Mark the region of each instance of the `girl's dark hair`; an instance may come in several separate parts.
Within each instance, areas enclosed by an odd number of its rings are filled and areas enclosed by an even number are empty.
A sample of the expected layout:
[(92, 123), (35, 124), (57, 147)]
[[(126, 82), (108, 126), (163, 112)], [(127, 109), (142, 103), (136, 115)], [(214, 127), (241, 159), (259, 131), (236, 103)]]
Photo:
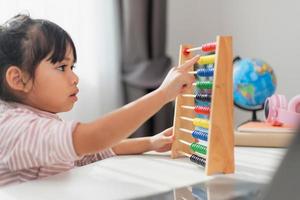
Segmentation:
[(33, 19), (26, 15), (18, 15), (9, 20), (4, 25), (0, 26), (0, 99), (7, 101), (13, 101), (17, 102), (21, 100), (11, 90), (6, 81), (6, 71), (11, 65), (19, 67), (23, 72), (27, 72), (30, 77), (34, 80), (35, 71), (40, 62), (44, 59), (49, 56), (49, 61), (54, 64), (54, 63), (62, 61), (65, 57), (66, 51), (69, 44), (73, 52), (75, 63), (77, 58), (75, 46), (71, 38), (67, 32), (54, 23), (46, 20), (38, 19)]

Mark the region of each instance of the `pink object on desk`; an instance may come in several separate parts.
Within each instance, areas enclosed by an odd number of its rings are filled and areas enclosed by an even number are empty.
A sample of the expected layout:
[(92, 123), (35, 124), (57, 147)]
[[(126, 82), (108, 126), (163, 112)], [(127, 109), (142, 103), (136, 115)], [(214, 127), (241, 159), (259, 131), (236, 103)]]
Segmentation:
[(279, 95), (275, 94), (268, 98), (265, 102), (265, 117), (267, 122), (275, 126), (281, 126), (282, 124), (286, 124), (294, 126), (298, 125), (300, 121), (300, 115), (299, 111), (300, 107), (300, 95), (298, 95), (292, 98), (289, 103), (284, 95)]

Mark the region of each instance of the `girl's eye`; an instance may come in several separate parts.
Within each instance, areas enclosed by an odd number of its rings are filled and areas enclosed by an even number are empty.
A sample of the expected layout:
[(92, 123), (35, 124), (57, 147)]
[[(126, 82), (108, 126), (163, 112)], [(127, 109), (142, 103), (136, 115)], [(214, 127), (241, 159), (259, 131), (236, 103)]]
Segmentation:
[(74, 65), (73, 65), (71, 66), (71, 70), (73, 70), (77, 67)]
[(57, 68), (57, 69), (61, 71), (65, 71), (66, 65), (62, 65)]

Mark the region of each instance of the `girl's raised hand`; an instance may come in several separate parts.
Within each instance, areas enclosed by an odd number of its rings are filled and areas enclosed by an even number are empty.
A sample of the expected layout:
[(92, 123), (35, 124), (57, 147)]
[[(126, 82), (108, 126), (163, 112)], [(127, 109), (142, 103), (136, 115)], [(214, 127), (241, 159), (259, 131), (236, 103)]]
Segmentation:
[(197, 55), (180, 66), (176, 67), (173, 67), (168, 73), (166, 77), (161, 85), (158, 89), (159, 90), (163, 93), (165, 97), (167, 102), (174, 100), (176, 97), (178, 95), (184, 91), (184, 89), (191, 87), (193, 82), (195, 81), (194, 75), (189, 73), (188, 72), (191, 66), (195, 64), (198, 60), (199, 59), (199, 55)]

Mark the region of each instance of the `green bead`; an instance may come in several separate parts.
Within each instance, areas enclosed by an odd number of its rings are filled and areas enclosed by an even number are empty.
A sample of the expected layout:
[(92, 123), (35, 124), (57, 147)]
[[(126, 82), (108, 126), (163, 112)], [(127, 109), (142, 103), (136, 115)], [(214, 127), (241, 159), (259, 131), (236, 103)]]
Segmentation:
[(196, 87), (200, 89), (212, 89), (212, 82), (208, 81), (199, 81), (197, 82), (196, 83)]
[(191, 149), (195, 152), (202, 153), (200, 154), (206, 155), (207, 151), (207, 147), (203, 145), (196, 143), (192, 143), (190, 146)]

